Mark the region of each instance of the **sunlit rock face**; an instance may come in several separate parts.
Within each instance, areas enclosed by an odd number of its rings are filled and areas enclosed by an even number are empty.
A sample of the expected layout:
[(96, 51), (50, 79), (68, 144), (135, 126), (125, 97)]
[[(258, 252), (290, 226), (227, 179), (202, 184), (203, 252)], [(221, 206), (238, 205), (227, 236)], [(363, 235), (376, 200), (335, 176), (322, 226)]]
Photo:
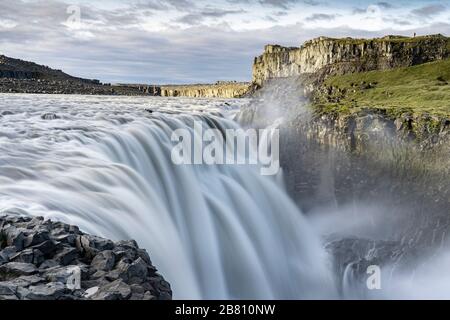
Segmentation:
[[(323, 86), (323, 80), (330, 76), (411, 66), (448, 58), (449, 38), (439, 35), (411, 38), (391, 36), (369, 40), (348, 38), (344, 39), (319, 38), (306, 42), (301, 48), (288, 48), (271, 45), (266, 46), (264, 54), (254, 60), (253, 79), (256, 86), (262, 87), (254, 94), (256, 102), (242, 108), (236, 119), (243, 125), (249, 127), (262, 127), (272, 124), (275, 119), (281, 118), (281, 161), (287, 177), (289, 191), (299, 202), (304, 210), (308, 210), (317, 205), (343, 203), (358, 194), (357, 198), (366, 197), (371, 201), (377, 196), (386, 197), (385, 191), (392, 186), (403, 185), (395, 189), (401, 193), (411, 177), (417, 177), (417, 171), (426, 172), (427, 178), (417, 182), (417, 189), (432, 189), (439, 185), (445, 185), (442, 190), (450, 189), (445, 182), (427, 176), (431, 166), (435, 172), (441, 172), (448, 162), (442, 160), (449, 147), (450, 127), (448, 117), (423, 113), (398, 112), (394, 114), (382, 108), (364, 106), (351, 112), (340, 112), (318, 106), (312, 110), (308, 106), (316, 97), (323, 98), (329, 102), (337, 102), (329, 99), (338, 88)], [(441, 208), (436, 208), (435, 212), (441, 212)], [(427, 162), (427, 169), (421, 166)], [(401, 196), (394, 196), (396, 202)], [(400, 174), (402, 183), (397, 181)], [(404, 167), (399, 168), (400, 162)]]
[(347, 38), (343, 39), (335, 39), (322, 37), (306, 42), (300, 47), (284, 47), (276, 45), (267, 45), (263, 54), (255, 59), (253, 67), (253, 82), (261, 87), (265, 81), (274, 78), (296, 76), (304, 74), (322, 72), (324, 76), (331, 75), (340, 75), (348, 73), (376, 70), (384, 70), (393, 68), (410, 66), (442, 59), (448, 57), (448, 38), (441, 35), (412, 38), (393, 36), (367, 40)]
[(201, 97), (208, 98), (238, 98), (243, 96), (249, 91), (250, 85), (249, 83), (245, 83), (229, 82), (221, 83), (219, 82), (215, 84), (184, 85), (161, 86), (161, 96), (166, 97), (188, 97), (197, 98)]

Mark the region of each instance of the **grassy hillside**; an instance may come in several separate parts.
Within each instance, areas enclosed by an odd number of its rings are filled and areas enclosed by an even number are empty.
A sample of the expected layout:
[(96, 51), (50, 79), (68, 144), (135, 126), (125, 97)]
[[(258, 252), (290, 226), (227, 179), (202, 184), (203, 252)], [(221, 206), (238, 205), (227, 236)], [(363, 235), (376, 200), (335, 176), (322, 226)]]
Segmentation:
[(369, 107), (386, 109), (394, 114), (409, 111), (420, 114), (425, 113), (450, 116), (450, 59), (415, 66), (385, 71), (376, 71), (332, 77), (326, 80), (323, 89), (316, 97), (315, 102), (316, 106), (329, 111), (350, 112), (355, 112), (363, 108)]

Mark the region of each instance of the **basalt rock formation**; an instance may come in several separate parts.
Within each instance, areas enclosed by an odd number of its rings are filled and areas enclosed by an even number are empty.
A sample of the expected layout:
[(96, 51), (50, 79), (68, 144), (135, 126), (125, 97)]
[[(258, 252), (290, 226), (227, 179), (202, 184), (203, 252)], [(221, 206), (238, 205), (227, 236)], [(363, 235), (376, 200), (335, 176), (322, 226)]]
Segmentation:
[[(341, 39), (319, 38), (308, 42), (299, 48), (286, 48), (278, 46), (266, 46), (264, 54), (256, 59), (253, 69), (253, 82), (258, 89), (254, 94), (255, 99), (236, 116), (238, 121), (247, 127), (264, 127), (272, 124), (275, 119), (283, 118), (280, 127), (280, 159), (289, 192), (307, 215), (322, 210), (329, 211), (350, 210), (353, 217), (361, 217), (373, 205), (386, 221), (394, 220), (392, 230), (386, 227), (385, 238), (393, 242), (385, 243), (375, 241), (363, 246), (358, 254), (349, 254), (348, 260), (340, 261), (338, 268), (341, 275), (350, 263), (357, 261), (363, 271), (371, 248), (381, 248), (376, 260), (394, 262), (390, 245), (396, 245), (398, 252), (411, 254), (418, 247), (439, 247), (448, 242), (448, 214), (450, 191), (450, 162), (447, 157), (450, 150), (450, 116), (447, 95), (449, 91), (449, 38), (439, 35), (411, 38), (392, 36), (376, 39)], [(370, 239), (370, 234), (362, 234), (355, 242), (354, 248), (364, 243), (363, 237)], [(338, 251), (342, 240), (337, 240), (329, 251)], [(375, 74), (379, 83), (368, 81)], [(411, 80), (405, 84), (403, 77)]]
[[(420, 37), (410, 38), (398, 36), (389, 36), (373, 39), (336, 39), (321, 37), (307, 42), (299, 48), (289, 48), (273, 45), (266, 46), (262, 56), (255, 58), (253, 69), (253, 85), (258, 88), (253, 94), (256, 100), (238, 113), (237, 120), (246, 127), (266, 127), (275, 119), (284, 117), (283, 129), (293, 135), (302, 135), (302, 139), (294, 139), (296, 144), (301, 140), (305, 139), (315, 144), (341, 151), (361, 154), (377, 145), (407, 144), (411, 147), (421, 150), (450, 145), (450, 116), (444, 113), (446, 101), (441, 101), (439, 113), (421, 107), (409, 108), (408, 99), (400, 100), (403, 89), (407, 92), (406, 96), (418, 94), (426, 89), (444, 93), (448, 89), (447, 74), (447, 60), (450, 56), (450, 39), (441, 35), (432, 35)], [(404, 86), (394, 92), (390, 92), (389, 84), (383, 86), (379, 107), (374, 99), (378, 84), (364, 81), (352, 83), (346, 87), (332, 86), (327, 84), (327, 79), (339, 79), (343, 75), (360, 74), (377, 70), (390, 71), (401, 70), (397, 73), (379, 73), (379, 79), (383, 80), (389, 76), (394, 79), (409, 76), (412, 82), (417, 80), (428, 81), (424, 87)], [(369, 96), (373, 106), (359, 105), (355, 98)], [(287, 167), (296, 167), (294, 159)], [(441, 95), (435, 95), (434, 99), (438, 102)], [(292, 148), (284, 154), (292, 154)], [(423, 98), (425, 104), (431, 99)]]
[(424, 37), (410, 38), (395, 36), (390, 36), (374, 39), (355, 39), (351, 38), (337, 39), (322, 37), (306, 42), (300, 47), (284, 47), (277, 45), (267, 45), (263, 54), (254, 60), (253, 71), (253, 83), (261, 87), (268, 79), (297, 76), (315, 73), (320, 74), (324, 77), (331, 75), (339, 75), (350, 73), (410, 66), (446, 58), (450, 55), (448, 38), (441, 35), (433, 35)]
[[(378, 266), (393, 278), (415, 277), (418, 257), (431, 257), (450, 243), (450, 222), (448, 215), (450, 192), (450, 107), (449, 103), (450, 81), (449, 39), (440, 35), (414, 38), (388, 37), (369, 40), (319, 38), (308, 42), (298, 49), (267, 45), (264, 54), (256, 59), (253, 69), (254, 101), (240, 111), (236, 119), (246, 127), (265, 127), (280, 119), (280, 160), (288, 190), (304, 213), (320, 220), (321, 215), (336, 216), (328, 231), (332, 236), (322, 239), (327, 250), (332, 256), (337, 286), (344, 298), (379, 297), (367, 290), (368, 267)], [(347, 226), (354, 223), (365, 231), (358, 231)], [(346, 228), (341, 227), (341, 221), (345, 221)]]
[(149, 255), (144, 249), (140, 249), (135, 241), (131, 240), (115, 242), (81, 232), (78, 227), (37, 217), (33, 218), (14, 214), (1, 214), (0, 219), (0, 300), (169, 300), (172, 296), (170, 286), (157, 272), (156, 268), (152, 265)]

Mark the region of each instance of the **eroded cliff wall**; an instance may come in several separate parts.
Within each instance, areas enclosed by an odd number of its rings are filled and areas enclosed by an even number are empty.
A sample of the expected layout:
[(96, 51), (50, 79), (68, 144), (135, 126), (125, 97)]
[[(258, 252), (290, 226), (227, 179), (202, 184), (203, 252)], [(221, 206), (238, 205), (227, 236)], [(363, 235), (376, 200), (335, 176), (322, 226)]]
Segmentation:
[[(327, 243), (327, 249), (336, 257), (334, 266), (340, 282), (349, 261), (359, 261), (351, 268), (365, 270), (364, 264), (374, 257), (377, 265), (396, 260), (396, 252), (402, 251), (400, 260), (407, 261), (410, 253), (416, 255), (418, 251), (440, 246), (448, 241), (448, 210), (450, 203), (450, 117), (448, 99), (450, 76), (448, 64), (449, 39), (440, 35), (414, 38), (388, 37), (370, 40), (319, 38), (306, 43), (300, 48), (287, 48), (269, 45), (262, 56), (256, 58), (253, 70), (253, 81), (259, 87), (254, 96), (254, 102), (242, 108), (236, 119), (245, 127), (263, 128), (273, 124), (276, 118), (280, 131), (280, 160), (287, 189), (304, 213), (311, 216), (311, 221), (320, 221), (325, 217), (337, 217), (329, 226), (330, 233), (352, 234), (346, 240)], [(358, 224), (367, 218), (363, 232), (356, 234), (353, 227), (343, 230), (339, 230), (342, 221)], [(383, 230), (371, 233), (378, 220)], [(376, 242), (380, 234), (391, 242)], [(360, 250), (355, 259), (349, 256)]]
[(161, 96), (166, 97), (175, 97), (180, 96), (197, 98), (201, 97), (212, 98), (238, 98), (244, 96), (248, 92), (250, 87), (250, 83), (215, 83), (217, 84), (194, 85), (183, 85), (161, 86)]
[(330, 75), (340, 75), (348, 73), (361, 72), (375, 70), (384, 70), (393, 68), (410, 66), (437, 60), (443, 59), (449, 56), (449, 39), (441, 35), (432, 35), (422, 37), (410, 38), (395, 36), (390, 36), (374, 39), (354, 39), (350, 38), (336, 39), (322, 37), (306, 42), (300, 47), (284, 47), (276, 45), (267, 45), (262, 55), (255, 58), (253, 68), (253, 82), (260, 87), (269, 79), (296, 76), (304, 74), (321, 73), (325, 76)]

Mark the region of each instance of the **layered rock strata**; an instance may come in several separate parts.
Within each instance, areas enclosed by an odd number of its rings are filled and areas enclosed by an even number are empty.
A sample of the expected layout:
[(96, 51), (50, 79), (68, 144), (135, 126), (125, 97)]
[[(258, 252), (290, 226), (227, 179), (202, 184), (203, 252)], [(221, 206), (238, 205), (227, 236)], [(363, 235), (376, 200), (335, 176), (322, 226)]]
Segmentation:
[(393, 68), (410, 66), (446, 58), (449, 54), (449, 39), (441, 35), (433, 35), (424, 37), (410, 38), (395, 36), (390, 36), (374, 39), (355, 39), (349, 38), (337, 39), (322, 37), (306, 42), (300, 47), (284, 47), (277, 45), (267, 45), (262, 55), (255, 58), (253, 66), (253, 83), (261, 87), (269, 79), (295, 76), (320, 72), (325, 77), (329, 75), (340, 75), (348, 73), (361, 72), (375, 70), (384, 70)]
[(250, 83), (237, 83), (231, 83), (201, 84), (202, 85), (183, 85), (161, 86), (160, 91), (161, 96), (166, 97), (176, 97), (181, 96), (186, 97), (199, 98), (203, 97), (210, 98), (238, 98), (243, 96), (247, 94), (250, 87)]

